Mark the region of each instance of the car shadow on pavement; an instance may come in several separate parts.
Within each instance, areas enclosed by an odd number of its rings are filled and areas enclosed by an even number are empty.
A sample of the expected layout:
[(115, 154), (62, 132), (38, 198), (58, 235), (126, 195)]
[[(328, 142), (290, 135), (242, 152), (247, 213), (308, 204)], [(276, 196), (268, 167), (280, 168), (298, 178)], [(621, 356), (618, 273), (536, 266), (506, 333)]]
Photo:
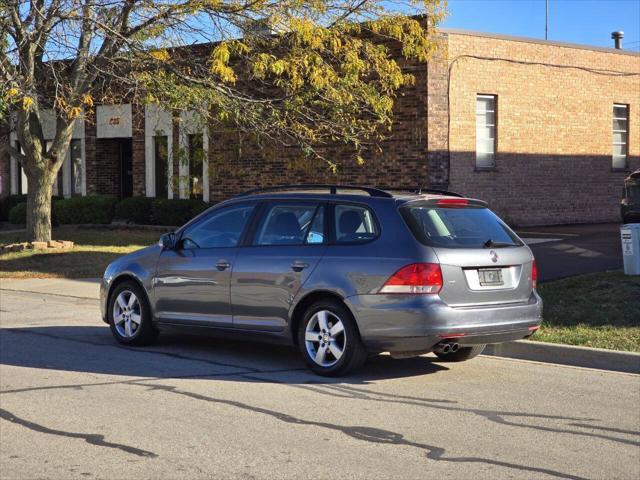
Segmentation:
[[(0, 364), (32, 368), (151, 378), (217, 378), (234, 377), (235, 381), (240, 374), (275, 374), (279, 380), (300, 383), (309, 379), (324, 380), (309, 371), (295, 348), (287, 346), (257, 343), (225, 339), (208, 335), (197, 336), (178, 333), (163, 333), (155, 344), (148, 347), (129, 347), (118, 344), (112, 337), (107, 325), (103, 326), (61, 326), (6, 328), (0, 329)], [(437, 359), (421, 357), (399, 360), (393, 359), (387, 355), (378, 355), (370, 357), (364, 369), (353, 375), (336, 379), (324, 379), (329, 383), (363, 384), (387, 378), (400, 378), (434, 374), (448, 368), (433, 362)]]

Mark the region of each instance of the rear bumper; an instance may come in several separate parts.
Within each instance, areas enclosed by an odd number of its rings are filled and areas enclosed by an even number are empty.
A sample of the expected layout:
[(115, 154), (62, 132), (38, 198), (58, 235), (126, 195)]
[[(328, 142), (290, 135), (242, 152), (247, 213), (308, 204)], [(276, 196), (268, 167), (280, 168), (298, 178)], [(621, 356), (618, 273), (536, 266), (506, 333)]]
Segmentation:
[(442, 302), (437, 295), (359, 295), (347, 298), (347, 303), (356, 318), (363, 341), (369, 351), (412, 351), (429, 350), (442, 340), (451, 339), (462, 345), (498, 343), (524, 338), (533, 334), (542, 321), (542, 299), (533, 291), (527, 302), (515, 304), (505, 304), (477, 307), (453, 308)]

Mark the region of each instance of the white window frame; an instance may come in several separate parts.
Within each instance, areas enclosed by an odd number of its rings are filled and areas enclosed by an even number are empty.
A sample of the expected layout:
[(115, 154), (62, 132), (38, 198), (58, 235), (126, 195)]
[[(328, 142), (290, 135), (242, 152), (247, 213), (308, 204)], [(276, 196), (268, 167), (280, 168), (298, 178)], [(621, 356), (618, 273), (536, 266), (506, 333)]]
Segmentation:
[(167, 195), (169, 199), (174, 198), (173, 186), (172, 182), (173, 174), (173, 119), (171, 113), (154, 104), (150, 104), (145, 106), (145, 193), (147, 197), (156, 197), (156, 193), (155, 142), (155, 136), (167, 136)]
[[(630, 108), (628, 104), (613, 103), (612, 112), (612, 169), (617, 170), (626, 170), (628, 167), (629, 145), (629, 130)], [(626, 130), (621, 130), (615, 129), (615, 121), (619, 121), (623, 120), (626, 126)], [(615, 112), (616, 108), (624, 108), (626, 113), (626, 117), (616, 117)], [(626, 147), (624, 155), (616, 155), (615, 150), (616, 147), (622, 145)], [(614, 137), (616, 133), (623, 134), (623, 142), (616, 142)], [(618, 159), (623, 159), (625, 163), (621, 166), (616, 164)]]
[[(497, 130), (498, 116), (497, 112), (498, 108), (498, 95), (492, 94), (477, 94), (475, 101), (476, 135), (476, 151), (475, 168), (480, 170), (485, 169), (492, 169), (496, 167), (497, 145)], [(493, 110), (485, 110), (483, 113), (478, 111), (479, 99), (491, 99), (493, 102)], [(481, 141), (493, 140), (493, 152), (485, 152), (480, 150)], [(479, 138), (478, 132), (486, 130), (487, 126), (493, 129), (493, 137)], [(493, 113), (495, 123), (491, 124), (486, 123), (486, 113)], [(482, 163), (478, 163), (481, 161), (480, 154), (487, 155), (491, 155), (491, 163), (486, 162), (483, 158)]]

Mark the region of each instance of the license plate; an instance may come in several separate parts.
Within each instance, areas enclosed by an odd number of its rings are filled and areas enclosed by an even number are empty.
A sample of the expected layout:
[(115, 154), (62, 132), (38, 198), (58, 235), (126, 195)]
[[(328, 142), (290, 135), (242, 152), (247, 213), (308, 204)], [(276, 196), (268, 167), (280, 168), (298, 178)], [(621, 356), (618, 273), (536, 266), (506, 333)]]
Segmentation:
[(482, 269), (478, 270), (479, 278), (479, 282), (481, 286), (498, 286), (503, 285), (502, 269)]

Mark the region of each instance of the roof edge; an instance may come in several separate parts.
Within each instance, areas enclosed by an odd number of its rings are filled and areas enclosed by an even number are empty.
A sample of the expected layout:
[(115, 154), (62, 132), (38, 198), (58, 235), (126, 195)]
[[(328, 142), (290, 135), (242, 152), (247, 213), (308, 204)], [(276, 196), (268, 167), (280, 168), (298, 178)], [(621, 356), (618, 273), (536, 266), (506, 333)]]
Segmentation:
[(596, 51), (606, 53), (610, 53), (629, 56), (640, 57), (640, 52), (635, 52), (628, 50), (603, 47), (574, 43), (540, 39), (529, 37), (525, 37), (469, 30), (450, 28), (439, 28), (438, 31), (447, 34), (461, 35), (481, 37), (492, 38), (519, 42), (564, 47), (569, 48)]

